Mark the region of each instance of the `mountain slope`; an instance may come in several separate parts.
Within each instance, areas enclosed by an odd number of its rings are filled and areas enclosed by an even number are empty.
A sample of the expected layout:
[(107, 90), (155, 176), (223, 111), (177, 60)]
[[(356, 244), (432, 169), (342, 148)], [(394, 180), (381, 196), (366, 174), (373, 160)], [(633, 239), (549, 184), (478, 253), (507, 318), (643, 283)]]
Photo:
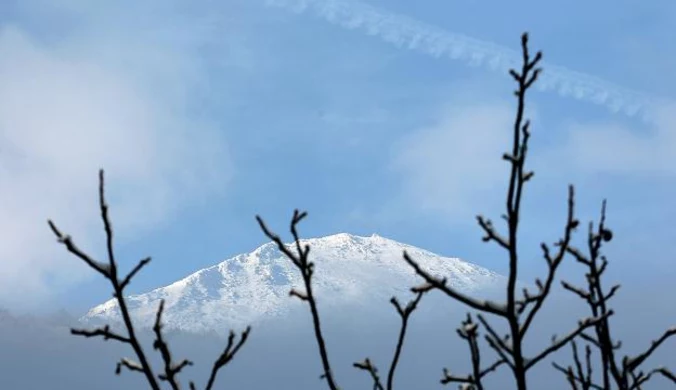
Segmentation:
[[(268, 243), (247, 254), (241, 254), (195, 273), (170, 285), (126, 298), (135, 321), (142, 327), (152, 326), (160, 299), (165, 299), (164, 323), (169, 328), (198, 332), (212, 330), (218, 331), (287, 315), (301, 304), (299, 300), (290, 298), (288, 294), (291, 287), (301, 288), (302, 280), (298, 271), (289, 260), (279, 252), (274, 243)], [(384, 305), (393, 294), (403, 297), (410, 295), (409, 288), (421, 282), (409, 265), (403, 261), (402, 254), (404, 249), (430, 273), (446, 277), (451, 285), (464, 291), (480, 290), (504, 283), (504, 277), (480, 267), (456, 258), (441, 257), (431, 252), (378, 236), (363, 237), (343, 233), (325, 237), (301, 240), (311, 246), (310, 258), (315, 264), (314, 286), (321, 309), (334, 311), (349, 306)], [(115, 322), (119, 316), (119, 306), (112, 299), (91, 309), (80, 321), (90, 323)]]

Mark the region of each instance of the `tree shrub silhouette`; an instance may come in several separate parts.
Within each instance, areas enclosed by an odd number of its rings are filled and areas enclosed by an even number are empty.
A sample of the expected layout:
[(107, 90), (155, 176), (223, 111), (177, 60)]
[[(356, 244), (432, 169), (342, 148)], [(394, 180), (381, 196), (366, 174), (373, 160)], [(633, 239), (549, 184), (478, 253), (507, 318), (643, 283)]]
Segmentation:
[[(177, 363), (173, 359), (168, 345), (163, 337), (161, 320), (164, 309), (164, 299), (160, 301), (153, 329), (155, 337), (152, 347), (160, 352), (164, 365), (162, 373), (156, 374), (149, 362), (136, 334), (132, 319), (126, 304), (124, 296), (124, 290), (139, 271), (151, 261), (150, 257), (141, 260), (123, 279), (119, 278), (113, 245), (113, 230), (108, 214), (108, 206), (105, 199), (104, 170), (99, 170), (99, 206), (106, 236), (108, 263), (103, 263), (94, 259), (78, 248), (70, 236), (61, 232), (52, 221), (48, 219), (48, 224), (60, 243), (64, 245), (68, 251), (83, 261), (93, 269), (104, 276), (111, 284), (114, 290), (113, 296), (117, 300), (124, 325), (127, 332), (126, 336), (115, 332), (107, 325), (92, 330), (78, 329), (71, 329), (71, 334), (87, 337), (102, 337), (106, 340), (113, 340), (130, 345), (137, 357), (138, 362), (124, 357), (117, 363), (116, 374), (120, 374), (123, 367), (129, 370), (142, 373), (146, 378), (151, 390), (161, 390), (158, 380), (168, 382), (172, 390), (180, 390), (181, 386), (177, 377), (183, 368), (193, 364), (191, 360), (185, 359)], [(235, 333), (231, 331), (228, 340), (227, 346), (214, 363), (205, 389), (209, 390), (213, 388), (217, 372), (230, 362), (247, 340), (252, 327), (248, 327), (241, 334), (239, 340), (235, 343)], [(192, 380), (189, 384), (191, 390), (197, 389)]]
[[(567, 344), (572, 343), (577, 371), (554, 364), (555, 368), (564, 372), (572, 388), (595, 389), (637, 389), (654, 374), (661, 374), (676, 384), (676, 376), (666, 368), (661, 367), (645, 373), (637, 369), (666, 339), (676, 334), (676, 328), (669, 329), (644, 352), (632, 358), (626, 356), (619, 365), (613, 352), (620, 346), (613, 344), (609, 329), (609, 318), (614, 312), (605, 304), (619, 286), (615, 286), (605, 295), (600, 277), (608, 264), (603, 257), (599, 263), (601, 242), (612, 240), (612, 232), (605, 227), (605, 200), (598, 232), (593, 234), (590, 224), (589, 243), (590, 256), (585, 256), (571, 245), (572, 235), (580, 223), (574, 216), (574, 187), (569, 185), (567, 215), (562, 238), (553, 245), (557, 248), (553, 253), (549, 245), (542, 243), (541, 247), (548, 269), (545, 280), (536, 279), (537, 292), (523, 288), (522, 297), (517, 297), (518, 253), (518, 233), (522, 196), (525, 185), (535, 174), (525, 169), (530, 133), (530, 122), (524, 118), (526, 93), (535, 82), (541, 71), (537, 66), (543, 56), (539, 51), (531, 58), (528, 46), (528, 34), (524, 33), (521, 40), (522, 58), (523, 62), (520, 72), (513, 69), (508, 72), (516, 82), (517, 109), (513, 130), (512, 150), (501, 157), (511, 165), (511, 170), (506, 198), (506, 214), (502, 215), (507, 224), (507, 236), (503, 235), (496, 230), (491, 220), (479, 215), (476, 220), (484, 233), (483, 241), (496, 243), (508, 253), (509, 269), (506, 302), (475, 299), (447, 284), (447, 279), (435, 277), (426, 271), (407, 253), (403, 252), (403, 258), (426, 283), (410, 289), (417, 297), (403, 309), (394, 297), (391, 301), (403, 321), (385, 386), (381, 381), (376, 367), (369, 358), (353, 364), (356, 368), (367, 371), (373, 380), (373, 389), (393, 389), (394, 372), (403, 346), (408, 319), (425, 293), (435, 289), (477, 311), (476, 317), (487, 332), (484, 337), (489, 347), (496, 352), (499, 359), (482, 369), (478, 341), (478, 323), (474, 322), (470, 313), (457, 331), (460, 337), (468, 341), (473, 372), (465, 376), (452, 375), (448, 369), (443, 370), (442, 385), (457, 381), (462, 389), (484, 390), (482, 378), (505, 364), (511, 369), (517, 390), (527, 390), (527, 372), (544, 359)], [(552, 337), (552, 343), (533, 356), (526, 357), (523, 350), (524, 341), (535, 317), (547, 299), (555, 280), (556, 273), (566, 254), (571, 254), (590, 270), (587, 274), (588, 290), (583, 290), (563, 281), (563, 287), (585, 299), (591, 308), (591, 316), (580, 320), (575, 328), (563, 337)], [(322, 335), (317, 305), (311, 291), (311, 280), (315, 264), (308, 260), (310, 246), (301, 247), (296, 226), (308, 213), (295, 210), (291, 222), (291, 231), (295, 246), (295, 253), (284, 245), (280, 237), (269, 230), (261, 218), (256, 216), (261, 229), (296, 266), (302, 274), (307, 293), (292, 290), (291, 295), (309, 302), (326, 380), (331, 390), (339, 389), (332, 373)], [(574, 341), (578, 336), (600, 349), (603, 370), (603, 385), (593, 384), (590, 359), (591, 348), (587, 347), (587, 372), (583, 371)], [(505, 319), (509, 327), (509, 333), (501, 338), (485, 314)], [(585, 334), (586, 329), (595, 329), (596, 336)]]
[[(640, 366), (664, 341), (676, 334), (676, 328), (669, 329), (643, 352), (632, 357), (626, 356), (618, 362), (615, 355), (621, 344), (613, 340), (610, 329), (610, 318), (614, 312), (607, 303), (620, 286), (616, 285), (606, 292), (603, 288), (601, 277), (608, 264), (601, 252), (602, 243), (612, 240), (612, 233), (605, 225), (605, 200), (602, 207), (601, 216), (596, 232), (589, 224), (588, 255), (571, 245), (572, 237), (580, 223), (574, 216), (574, 187), (568, 186), (567, 214), (562, 236), (552, 247), (542, 242), (541, 247), (548, 270), (545, 280), (535, 279), (536, 291), (522, 290), (521, 297), (517, 296), (518, 256), (518, 233), (522, 196), (526, 183), (533, 178), (533, 172), (525, 169), (528, 147), (530, 122), (524, 118), (526, 93), (535, 82), (541, 71), (537, 66), (542, 57), (541, 51), (531, 58), (528, 46), (528, 34), (522, 34), (521, 44), (523, 64), (520, 71), (509, 70), (516, 83), (517, 106), (511, 151), (501, 157), (511, 165), (506, 198), (506, 213), (501, 217), (507, 222), (507, 235), (500, 234), (490, 219), (480, 215), (476, 219), (484, 233), (483, 242), (495, 242), (508, 253), (509, 271), (505, 302), (477, 299), (463, 293), (447, 283), (447, 279), (435, 277), (426, 271), (407, 253), (403, 252), (403, 259), (426, 283), (410, 288), (416, 297), (403, 307), (395, 296), (390, 301), (401, 318), (401, 326), (385, 383), (380, 377), (377, 368), (369, 358), (353, 363), (354, 368), (368, 372), (373, 382), (373, 389), (393, 390), (397, 365), (403, 349), (409, 319), (426, 293), (437, 290), (475, 310), (477, 323), (469, 312), (456, 333), (468, 343), (472, 370), (470, 374), (462, 376), (452, 374), (449, 369), (444, 369), (440, 384), (459, 383), (461, 389), (484, 390), (483, 377), (504, 366), (509, 367), (518, 390), (527, 390), (527, 372), (554, 352), (569, 344), (573, 351), (574, 366), (564, 367), (554, 362), (555, 369), (563, 372), (572, 389), (630, 390), (637, 389), (657, 374), (676, 384), (676, 375), (664, 367), (643, 371)], [(123, 358), (117, 364), (116, 374), (123, 368), (142, 373), (152, 390), (160, 390), (160, 382), (168, 382), (173, 390), (181, 389), (178, 374), (193, 362), (186, 359), (175, 363), (162, 333), (163, 300), (159, 304), (153, 329), (155, 340), (152, 347), (160, 352), (165, 367), (159, 375), (153, 370), (135, 333), (134, 325), (124, 298), (124, 290), (136, 274), (150, 262), (150, 258), (143, 259), (123, 279), (119, 277), (113, 249), (113, 234), (104, 193), (104, 173), (102, 169), (99, 173), (99, 204), (107, 240), (108, 263), (98, 262), (77, 247), (70, 236), (63, 234), (50, 219), (48, 223), (58, 240), (69, 251), (107, 279), (112, 284), (127, 335), (114, 332), (108, 325), (91, 330), (71, 329), (72, 334), (87, 337), (101, 337), (130, 345), (139, 361)], [(570, 255), (587, 268), (587, 289), (562, 281), (563, 287), (585, 300), (589, 306), (591, 316), (579, 320), (577, 326), (564, 336), (556, 339), (533, 356), (525, 356), (523, 349), (524, 341), (535, 317), (544, 304), (554, 284), (556, 273), (566, 255)], [(295, 210), (289, 227), (294, 243), (286, 246), (278, 235), (270, 231), (260, 216), (256, 218), (263, 232), (293, 264), (301, 274), (305, 291), (293, 289), (288, 293), (309, 305), (323, 370), (322, 376), (331, 390), (339, 390), (338, 383), (332, 371), (312, 282), (315, 265), (309, 258), (310, 246), (301, 244), (297, 226), (308, 213)], [(218, 371), (232, 360), (248, 339), (252, 327), (247, 327), (236, 342), (236, 334), (231, 330), (225, 350), (215, 361), (206, 386), (207, 390), (212, 389)], [(484, 341), (497, 354), (497, 359), (486, 366), (482, 365), (479, 343), (479, 324), (485, 329)], [(602, 369), (602, 380), (600, 384), (594, 381), (591, 361), (592, 347), (598, 350)], [(509, 333), (501, 337), (489, 321), (488, 314), (507, 321)], [(584, 365), (580, 357), (576, 341), (579, 337), (586, 341)], [(196, 389), (195, 383), (190, 381), (190, 389)]]
[[(597, 229), (590, 222), (587, 242), (589, 255), (584, 254), (578, 249), (571, 246), (566, 249), (576, 260), (587, 268), (586, 278), (587, 284), (586, 290), (572, 285), (566, 281), (562, 281), (563, 287), (586, 301), (593, 316), (602, 316), (603, 320), (596, 325), (594, 335), (583, 333), (579, 336), (589, 343), (585, 347), (585, 369), (583, 370), (576, 344), (573, 342), (572, 346), (575, 371), (571, 365), (565, 368), (554, 362), (554, 367), (565, 374), (573, 389), (609, 389), (614, 387), (618, 389), (638, 389), (655, 374), (659, 374), (670, 380), (676, 384), (676, 375), (665, 367), (650, 369), (647, 373), (640, 369), (645, 360), (665, 341), (670, 337), (676, 334), (676, 327), (669, 328), (656, 340), (652, 341), (650, 347), (645, 351), (634, 356), (625, 355), (621, 362), (616, 361), (616, 352), (621, 346), (621, 342), (614, 342), (611, 333), (609, 320), (606, 314), (611, 311), (608, 307), (608, 301), (616, 292), (620, 288), (619, 284), (614, 285), (606, 292), (602, 283), (602, 276), (608, 264), (607, 259), (601, 253), (602, 243), (612, 241), (613, 233), (605, 226), (606, 200), (602, 204), (600, 217)], [(592, 381), (591, 352), (591, 344), (599, 350), (602, 370), (602, 387)]]

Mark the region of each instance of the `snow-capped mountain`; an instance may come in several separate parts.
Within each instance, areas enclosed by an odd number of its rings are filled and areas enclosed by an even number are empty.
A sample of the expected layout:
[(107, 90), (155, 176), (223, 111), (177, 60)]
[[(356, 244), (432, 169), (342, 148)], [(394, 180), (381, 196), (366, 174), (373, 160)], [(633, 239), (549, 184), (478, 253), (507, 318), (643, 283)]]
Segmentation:
[[(299, 272), (271, 241), (249, 253), (239, 255), (199, 271), (170, 285), (126, 298), (135, 322), (142, 327), (152, 326), (160, 299), (165, 299), (164, 325), (168, 328), (199, 332), (240, 326), (285, 315), (302, 303), (289, 297), (289, 290), (294, 287), (302, 291), (302, 280)], [(315, 264), (314, 287), (321, 310), (334, 310), (347, 305), (384, 305), (392, 295), (400, 296), (404, 302), (410, 295), (409, 288), (422, 281), (402, 258), (404, 249), (427, 270), (433, 274), (446, 277), (451, 285), (464, 291), (479, 290), (504, 283), (504, 277), (488, 270), (456, 258), (443, 257), (428, 251), (375, 235), (364, 237), (342, 233), (325, 237), (301, 240), (311, 247), (310, 258)], [(112, 299), (91, 309), (80, 321), (90, 323), (115, 323), (119, 317), (119, 308), (116, 301)]]

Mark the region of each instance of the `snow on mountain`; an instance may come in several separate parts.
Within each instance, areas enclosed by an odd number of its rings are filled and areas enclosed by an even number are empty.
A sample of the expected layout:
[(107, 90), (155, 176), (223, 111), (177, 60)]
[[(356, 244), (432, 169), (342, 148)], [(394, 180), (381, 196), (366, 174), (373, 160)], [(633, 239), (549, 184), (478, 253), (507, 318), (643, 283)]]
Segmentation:
[[(294, 287), (302, 291), (302, 280), (299, 272), (291, 262), (279, 252), (274, 243), (268, 243), (247, 254), (241, 254), (195, 273), (170, 285), (143, 294), (128, 296), (127, 302), (135, 322), (142, 327), (152, 326), (160, 299), (165, 299), (165, 312), (162, 318), (166, 328), (198, 332), (243, 326), (263, 320), (284, 316), (302, 303), (289, 297), (289, 290)], [(422, 281), (401, 257), (404, 249), (427, 270), (433, 274), (446, 277), (451, 285), (466, 292), (487, 288), (504, 282), (505, 278), (491, 271), (456, 258), (443, 257), (428, 251), (375, 235), (364, 237), (342, 233), (325, 237), (302, 240), (302, 244), (310, 244), (310, 258), (315, 264), (314, 286), (320, 310), (333, 310), (350, 305), (384, 305), (393, 294), (405, 301), (410, 295), (409, 288)], [(80, 321), (87, 323), (116, 323), (119, 318), (119, 307), (113, 299), (91, 309)]]

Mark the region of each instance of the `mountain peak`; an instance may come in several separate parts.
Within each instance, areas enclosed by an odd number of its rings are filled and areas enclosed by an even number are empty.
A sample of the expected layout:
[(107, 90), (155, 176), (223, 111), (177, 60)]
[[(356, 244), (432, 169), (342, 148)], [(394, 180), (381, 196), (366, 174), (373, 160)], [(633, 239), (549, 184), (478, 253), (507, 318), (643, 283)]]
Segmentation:
[[(164, 298), (166, 310), (164, 318), (166, 327), (194, 331), (220, 330), (224, 327), (247, 324), (284, 315), (299, 301), (288, 298), (289, 289), (302, 287), (302, 279), (297, 269), (278, 249), (274, 243), (268, 242), (248, 253), (241, 254), (194, 273), (174, 283), (143, 294), (128, 296), (127, 302), (133, 317), (143, 328), (152, 326), (159, 300)], [(488, 270), (456, 258), (445, 257), (374, 234), (367, 237), (344, 233), (301, 240), (301, 245), (310, 245), (310, 260), (316, 264), (314, 283), (315, 291), (323, 306), (338, 307), (357, 304), (381, 304), (395, 294), (409, 294), (409, 287), (423, 282), (402, 259), (404, 249), (431, 274), (446, 277), (451, 285), (464, 291), (485, 288), (504, 278)], [(91, 309), (81, 320), (85, 322), (116, 322), (119, 318), (119, 308), (115, 300), (110, 300)], [(293, 250), (294, 243), (286, 244)]]

